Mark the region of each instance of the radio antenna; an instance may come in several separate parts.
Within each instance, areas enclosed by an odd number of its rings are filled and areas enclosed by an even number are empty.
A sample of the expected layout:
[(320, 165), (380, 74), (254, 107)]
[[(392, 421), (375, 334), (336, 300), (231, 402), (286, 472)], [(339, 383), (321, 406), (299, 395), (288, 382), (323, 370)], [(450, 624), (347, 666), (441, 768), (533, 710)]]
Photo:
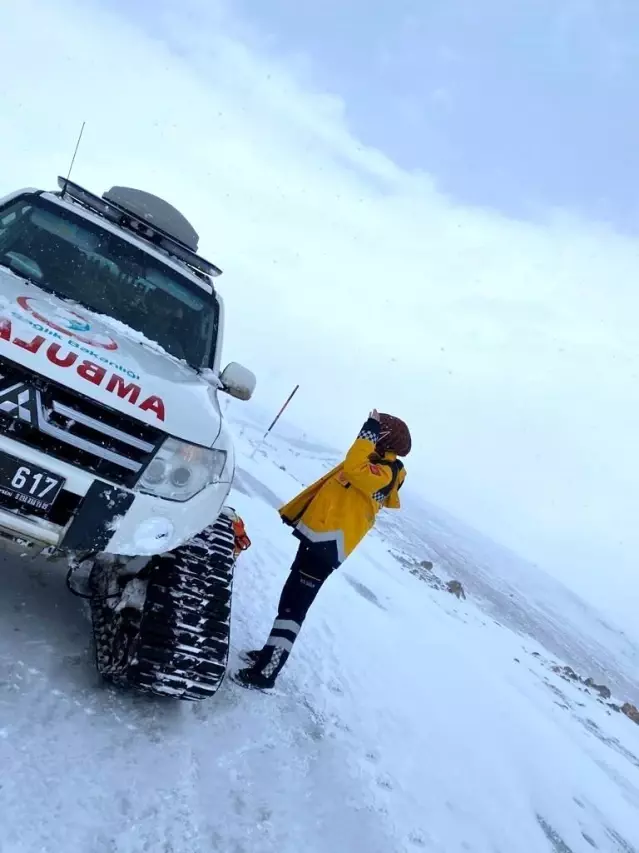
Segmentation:
[(83, 133), (86, 122), (83, 121), (79, 135), (76, 143), (75, 148), (68, 172), (62, 189), (61, 198), (64, 198), (72, 169), (74, 164)]

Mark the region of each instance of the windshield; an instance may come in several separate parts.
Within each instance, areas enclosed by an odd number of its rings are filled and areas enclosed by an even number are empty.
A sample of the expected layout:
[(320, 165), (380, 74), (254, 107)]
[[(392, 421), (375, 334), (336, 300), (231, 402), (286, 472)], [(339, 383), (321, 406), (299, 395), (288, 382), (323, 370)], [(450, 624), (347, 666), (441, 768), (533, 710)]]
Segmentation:
[(0, 211), (0, 263), (44, 289), (118, 321), (156, 342), (169, 353), (196, 368), (210, 366), (217, 332), (218, 306), (214, 295), (208, 293), (171, 268), (120, 237), (38, 196), (30, 195), (11, 202)]

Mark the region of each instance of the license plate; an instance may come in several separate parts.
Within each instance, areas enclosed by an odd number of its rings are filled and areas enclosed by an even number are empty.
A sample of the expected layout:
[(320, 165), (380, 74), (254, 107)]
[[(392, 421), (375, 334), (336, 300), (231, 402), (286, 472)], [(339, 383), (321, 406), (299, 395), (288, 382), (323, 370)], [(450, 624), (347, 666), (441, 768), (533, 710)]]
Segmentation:
[(50, 510), (66, 480), (53, 473), (5, 453), (0, 453), (0, 498), (4, 498), (14, 503), (40, 510)]

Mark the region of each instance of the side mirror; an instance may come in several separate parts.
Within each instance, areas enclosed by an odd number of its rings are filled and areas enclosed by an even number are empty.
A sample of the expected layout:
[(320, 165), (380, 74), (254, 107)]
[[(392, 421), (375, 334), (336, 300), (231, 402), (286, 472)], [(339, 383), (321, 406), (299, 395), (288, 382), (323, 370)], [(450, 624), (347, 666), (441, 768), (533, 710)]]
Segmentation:
[(220, 376), (220, 381), (222, 386), (222, 390), (235, 398), (245, 401), (249, 400), (253, 395), (256, 385), (256, 377), (252, 372), (240, 364), (235, 362), (231, 362), (225, 368)]

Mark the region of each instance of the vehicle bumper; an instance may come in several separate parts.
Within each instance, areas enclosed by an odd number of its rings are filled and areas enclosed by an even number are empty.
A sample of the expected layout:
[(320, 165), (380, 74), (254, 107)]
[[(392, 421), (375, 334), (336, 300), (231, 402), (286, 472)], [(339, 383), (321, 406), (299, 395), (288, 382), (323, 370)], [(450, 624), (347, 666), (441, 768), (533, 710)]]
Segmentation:
[(126, 513), (117, 520), (113, 533), (103, 549), (106, 553), (125, 556), (150, 556), (166, 552), (180, 546), (216, 521), (230, 491), (231, 483), (218, 483), (208, 487), (189, 501), (180, 503), (137, 493)]
[(45, 546), (57, 546), (60, 541), (61, 530), (59, 526), (47, 523), (40, 519), (36, 520), (29, 519), (4, 509), (0, 508), (0, 535), (14, 539), (22, 539)]
[(208, 487), (189, 501), (180, 503), (142, 494), (107, 482), (3, 435), (0, 439), (0, 449), (17, 457), (66, 478), (65, 491), (76, 497), (78, 504), (71, 517), (62, 524), (0, 507), (0, 536), (71, 551), (97, 551), (126, 557), (149, 556), (160, 554), (178, 547), (214, 522), (223, 506), (231, 487), (231, 483), (218, 483)]

